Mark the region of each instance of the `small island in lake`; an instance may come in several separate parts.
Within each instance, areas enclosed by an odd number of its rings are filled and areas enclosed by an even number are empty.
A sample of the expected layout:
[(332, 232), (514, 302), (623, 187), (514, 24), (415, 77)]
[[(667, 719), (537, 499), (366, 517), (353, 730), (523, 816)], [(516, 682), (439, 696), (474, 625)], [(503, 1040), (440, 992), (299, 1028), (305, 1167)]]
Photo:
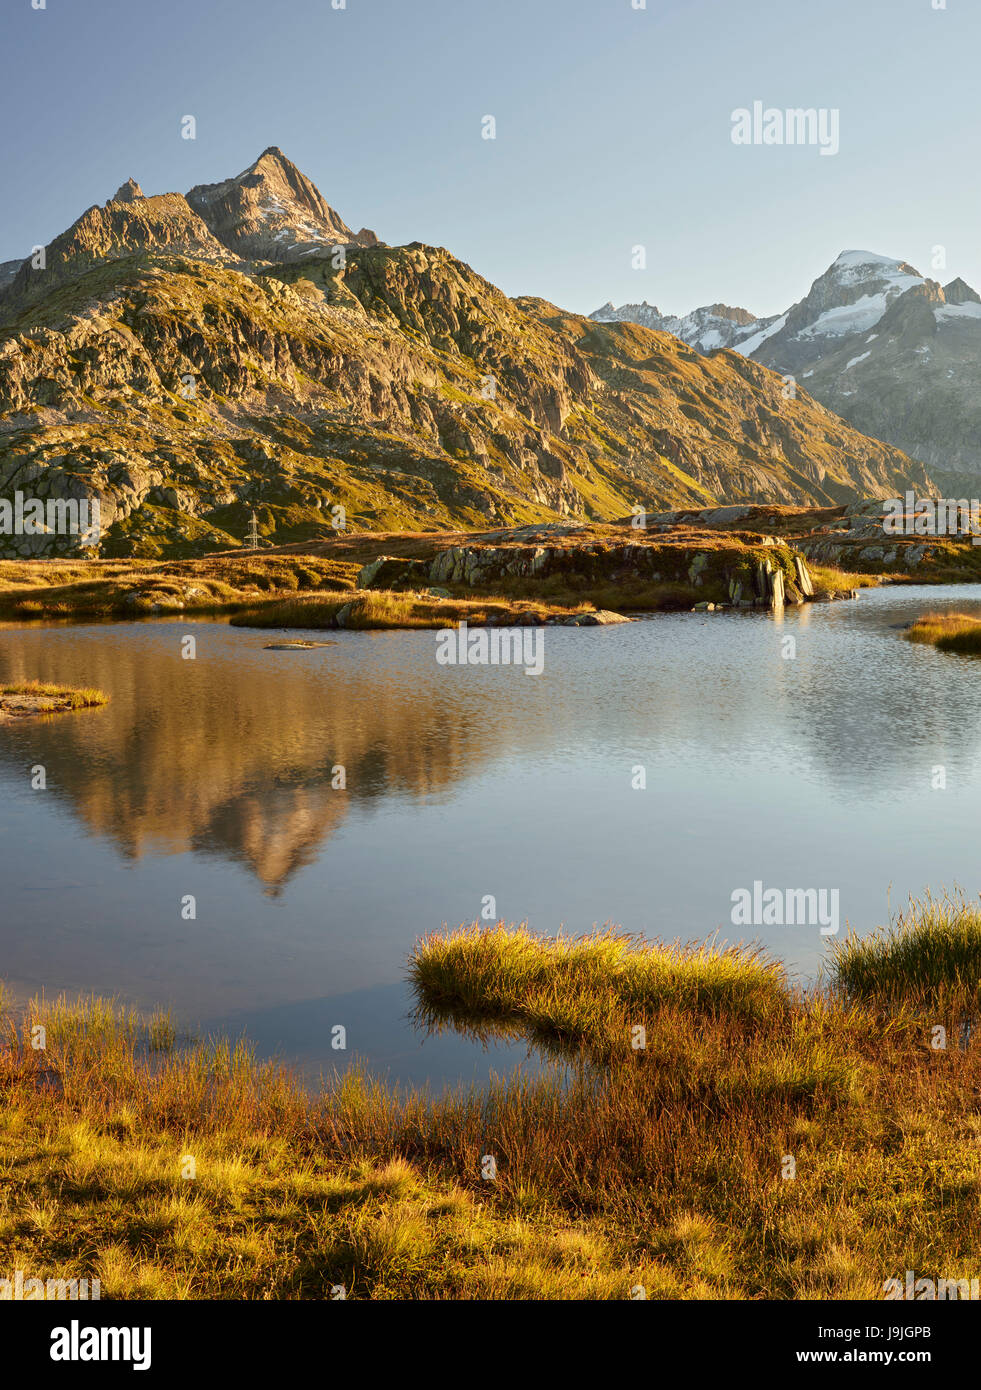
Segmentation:
[(94, 688), (81, 688), (33, 681), (22, 682), (0, 685), (0, 720), (63, 712), (106, 705), (110, 697), (101, 690)]

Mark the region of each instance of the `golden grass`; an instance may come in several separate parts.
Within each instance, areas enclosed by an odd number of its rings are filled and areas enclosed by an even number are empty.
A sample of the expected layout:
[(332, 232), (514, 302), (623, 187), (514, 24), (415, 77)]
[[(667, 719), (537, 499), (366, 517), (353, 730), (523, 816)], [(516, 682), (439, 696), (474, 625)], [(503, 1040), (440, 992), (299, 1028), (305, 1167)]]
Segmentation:
[(920, 617), (906, 629), (904, 636), (912, 642), (932, 645), (942, 651), (964, 654), (981, 654), (981, 618), (963, 613), (931, 612)]
[(516, 577), (505, 581), (496, 579), (493, 586), (499, 595), (507, 595), (513, 600), (533, 600), (572, 608), (585, 606), (622, 613), (684, 610), (689, 609), (699, 600), (708, 597), (722, 601), (728, 594), (723, 586), (710, 584), (697, 587), (682, 580), (656, 580), (639, 577), (628, 577), (616, 581), (559, 573), (542, 578)]
[(306, 555), (270, 555), (244, 552), (240, 555), (217, 556), (199, 560), (149, 561), (132, 560), (0, 562), (0, 617), (16, 619), (27, 618), (141, 617), (156, 613), (229, 613), (265, 602), (277, 602), (297, 592), (352, 590), (358, 566), (350, 561)]
[(817, 564), (807, 561), (808, 567), (816, 593), (841, 592), (859, 588), (880, 586), (884, 581), (884, 577), (877, 573), (862, 573), (844, 570), (832, 565)]
[(493, 598), (476, 600), (439, 598), (418, 593), (381, 590), (361, 590), (354, 594), (326, 594), (313, 597), (301, 597), (236, 614), (230, 619), (233, 626), (269, 628), (323, 629), (338, 626), (356, 630), (441, 629), (465, 620), (472, 626), (485, 625), (489, 620), (514, 625), (530, 625), (588, 610), (592, 605), (581, 603), (571, 608), (540, 602)]
[(484, 1038), (489, 1031), (530, 1038), (536, 1045), (562, 1053), (584, 1053), (607, 1062), (631, 1053), (631, 1030), (663, 1007), (745, 1021), (767, 1019), (784, 1012), (791, 1006), (781, 967), (757, 951), (736, 947), (650, 945), (610, 930), (587, 937), (541, 939), (524, 928), (482, 928), (476, 925), (446, 935), (432, 934), (421, 942), (410, 959), (410, 979), (420, 1001), (418, 1015), (424, 1025), (438, 1029), (449, 1023)]
[(958, 897), (912, 903), (893, 925), (861, 938), (853, 932), (832, 947), (835, 979), (850, 996), (879, 1002), (913, 1004), (923, 1008), (959, 1005), (972, 1014), (981, 1007), (981, 908)]
[[(35, 1003), (9, 1025), (0, 1054), (0, 1270), (22, 1268), (39, 1277), (100, 1276), (106, 1296), (269, 1298), (362, 1298), (629, 1299), (640, 1285), (650, 1298), (882, 1298), (883, 1283), (908, 1268), (936, 1277), (975, 1276), (981, 1181), (981, 1121), (977, 1106), (979, 1042), (963, 1029), (965, 971), (977, 985), (976, 918), (941, 917), (912, 908), (900, 942), (866, 948), (862, 984), (854, 945), (843, 951), (831, 989), (805, 994), (790, 987), (778, 965), (755, 951), (645, 944), (613, 933), (543, 941), (523, 929), (469, 927), (418, 943), (410, 965), (421, 1013), (432, 1025), (524, 1037), (556, 1058), (537, 1076), (523, 1073), (441, 1096), (391, 1090), (356, 1067), (311, 1096), (283, 1069), (221, 1042), (181, 1044), (165, 1016), (143, 1021), (111, 1004)], [(924, 994), (919, 972), (925, 961), (935, 988)], [(44, 1051), (31, 1047), (38, 1026), (47, 1028)], [(936, 1025), (948, 1028), (949, 1045), (936, 1048)]]
[[(93, 687), (74, 687), (31, 680), (26, 682), (0, 684), (0, 710), (12, 706), (18, 706), (26, 710), (36, 708), (37, 712), (51, 712), (101, 706), (108, 703), (110, 696), (100, 689)], [(11, 701), (8, 697), (23, 697)]]

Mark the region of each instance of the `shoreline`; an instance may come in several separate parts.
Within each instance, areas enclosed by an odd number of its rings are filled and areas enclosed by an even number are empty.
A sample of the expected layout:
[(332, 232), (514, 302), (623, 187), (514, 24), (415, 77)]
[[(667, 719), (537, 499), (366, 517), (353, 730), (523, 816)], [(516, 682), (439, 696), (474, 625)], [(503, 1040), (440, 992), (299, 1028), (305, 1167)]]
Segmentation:
[[(839, 944), (829, 985), (804, 993), (792, 986), (778, 962), (745, 948), (681, 947), (604, 932), (553, 940), (510, 927), (463, 927), (418, 941), (409, 961), (420, 1027), (449, 1027), (478, 1041), (491, 1030), (525, 1040), (553, 1066), (434, 1096), (413, 1086), (398, 1092), (359, 1069), (309, 1095), (284, 1065), (258, 1061), (244, 1043), (180, 1043), (168, 1014), (141, 1015), (96, 999), (27, 1004), (0, 1043), (0, 1076), (11, 1121), (0, 1136), (4, 1159), (17, 1166), (21, 1194), (48, 1213), (44, 1228), (17, 1228), (12, 1267), (46, 1272), (45, 1241), (58, 1240), (61, 1278), (100, 1278), (105, 1297), (202, 1298), (343, 1298), (622, 1300), (642, 1286), (648, 1298), (877, 1298), (895, 1268), (933, 1269), (935, 1243), (943, 1242), (946, 1276), (969, 1275), (981, 1158), (970, 1134), (976, 1045), (960, 1022), (977, 1014), (981, 913), (961, 901), (917, 905), (893, 927)], [(907, 1220), (911, 1193), (922, 1220)], [(909, 1142), (895, 1143), (899, 1115)]]

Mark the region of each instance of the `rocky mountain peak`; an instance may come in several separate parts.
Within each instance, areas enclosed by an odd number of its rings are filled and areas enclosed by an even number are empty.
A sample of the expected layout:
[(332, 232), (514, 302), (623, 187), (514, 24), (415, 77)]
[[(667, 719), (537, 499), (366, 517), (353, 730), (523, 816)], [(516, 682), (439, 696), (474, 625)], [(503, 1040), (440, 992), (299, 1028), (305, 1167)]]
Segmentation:
[(134, 179), (130, 178), (119, 188), (110, 201), (115, 202), (130, 203), (145, 196), (141, 187)]
[(355, 234), (322, 196), (314, 184), (275, 146), (270, 146), (239, 175), (219, 183), (193, 187), (186, 197), (190, 205), (224, 246), (243, 258), (290, 262), (341, 245), (378, 245), (376, 234), (365, 229)]
[(812, 284), (806, 296), (792, 307), (774, 331), (754, 344), (752, 351), (755, 359), (782, 372), (798, 373), (809, 367), (843, 340), (872, 331), (892, 304), (911, 289), (922, 287), (928, 282), (909, 263), (864, 250), (845, 250)]
[(952, 479), (981, 471), (981, 404), (975, 385), (981, 375), (981, 295), (960, 277), (944, 286), (922, 275), (910, 262), (863, 249), (844, 249), (812, 284), (806, 295), (781, 315), (751, 323), (749, 314), (718, 303), (691, 311), (683, 317), (650, 318), (648, 307), (606, 304), (591, 317), (601, 321), (631, 320), (678, 337), (703, 354), (726, 347), (797, 381), (812, 397), (870, 436), (888, 441)]
[(961, 278), (957, 277), (944, 287), (943, 293), (945, 302), (951, 305), (955, 305), (967, 303), (981, 303), (981, 296)]
[(734, 323), (743, 326), (755, 324), (757, 320), (751, 312), (743, 308), (730, 306), (722, 303), (715, 303), (698, 312), (702, 312), (708, 316), (729, 320)]
[(588, 316), (596, 322), (638, 322), (648, 326), (656, 326), (665, 317), (657, 306), (649, 304), (646, 299), (640, 303), (628, 303), (616, 308), (610, 301)]
[[(918, 271), (907, 263), (869, 252), (843, 251), (827, 270), (814, 281), (806, 297), (789, 312), (787, 330), (792, 333), (799, 325), (811, 325), (814, 332), (831, 332), (837, 337), (841, 331), (861, 331), (875, 323), (891, 301), (909, 289), (924, 282)], [(863, 307), (856, 314), (841, 314), (820, 324), (821, 316), (859, 304)]]

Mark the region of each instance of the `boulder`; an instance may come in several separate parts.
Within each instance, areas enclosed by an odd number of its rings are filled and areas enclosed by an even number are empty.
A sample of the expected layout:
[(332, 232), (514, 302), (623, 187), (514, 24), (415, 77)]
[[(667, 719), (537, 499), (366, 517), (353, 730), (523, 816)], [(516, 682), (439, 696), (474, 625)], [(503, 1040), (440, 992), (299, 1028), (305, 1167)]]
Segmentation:
[(803, 557), (795, 554), (794, 561), (798, 586), (802, 594), (806, 597), (814, 597), (814, 585)]
[(382, 555), (363, 566), (356, 577), (356, 586), (361, 589), (379, 589), (383, 590), (425, 587), (428, 581), (430, 568), (427, 562)]
[(562, 625), (581, 627), (586, 626), (609, 625), (632, 621), (627, 617), (609, 610), (596, 610), (596, 611), (577, 614), (562, 620)]

